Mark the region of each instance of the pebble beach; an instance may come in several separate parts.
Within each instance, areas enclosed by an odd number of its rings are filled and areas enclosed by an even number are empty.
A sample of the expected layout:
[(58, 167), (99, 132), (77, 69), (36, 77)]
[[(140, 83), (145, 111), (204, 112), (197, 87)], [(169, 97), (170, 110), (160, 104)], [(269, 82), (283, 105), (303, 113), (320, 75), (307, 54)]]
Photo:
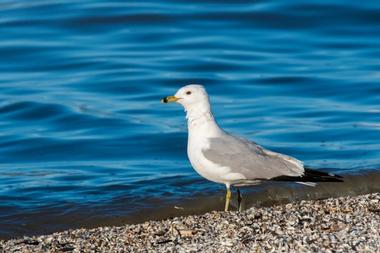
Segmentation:
[(0, 241), (0, 252), (380, 252), (380, 192), (352, 197), (344, 197), (319, 200), (305, 200), (288, 204), (269, 207), (251, 208), (239, 213), (235, 211), (227, 212), (214, 211), (201, 215), (194, 215), (183, 217), (176, 217), (160, 221), (149, 221), (145, 223), (115, 227), (101, 227), (93, 229), (78, 229), (55, 233), (50, 235), (36, 236)]

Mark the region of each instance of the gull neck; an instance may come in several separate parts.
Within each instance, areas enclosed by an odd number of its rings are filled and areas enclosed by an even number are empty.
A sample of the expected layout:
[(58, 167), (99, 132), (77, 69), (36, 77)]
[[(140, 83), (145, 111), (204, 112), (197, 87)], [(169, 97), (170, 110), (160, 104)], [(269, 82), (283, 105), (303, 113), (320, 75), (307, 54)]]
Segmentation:
[(213, 136), (218, 134), (222, 131), (215, 120), (213, 115), (209, 104), (206, 106), (203, 104), (199, 105), (195, 105), (188, 109), (186, 109), (186, 116), (188, 123), (188, 128), (189, 134), (197, 133), (197, 135), (201, 134), (205, 136)]

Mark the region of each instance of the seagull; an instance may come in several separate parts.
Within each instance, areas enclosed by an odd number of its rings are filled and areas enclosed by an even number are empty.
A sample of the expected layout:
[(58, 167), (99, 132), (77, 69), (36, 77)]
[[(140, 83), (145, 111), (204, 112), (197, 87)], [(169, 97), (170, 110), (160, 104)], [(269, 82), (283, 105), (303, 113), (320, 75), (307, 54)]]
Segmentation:
[(231, 186), (236, 187), (238, 196), (238, 210), (241, 211), (241, 205), (242, 197), (240, 191), (241, 186), (255, 185), (265, 181), (291, 181), (311, 186), (315, 186), (317, 182), (342, 182), (341, 176), (314, 170), (305, 167), (302, 162), (290, 156), (274, 152), (264, 148), (252, 141), (232, 135), (223, 130), (218, 124), (215, 119), (212, 112), (208, 94), (202, 85), (190, 84), (179, 89), (174, 96), (168, 96), (160, 100), (165, 103), (171, 103), (175, 102), (181, 104), (184, 108), (186, 114), (188, 129), (188, 136), (187, 153), (191, 164), (197, 173), (208, 180), (226, 185), (225, 211), (228, 211), (231, 198)]

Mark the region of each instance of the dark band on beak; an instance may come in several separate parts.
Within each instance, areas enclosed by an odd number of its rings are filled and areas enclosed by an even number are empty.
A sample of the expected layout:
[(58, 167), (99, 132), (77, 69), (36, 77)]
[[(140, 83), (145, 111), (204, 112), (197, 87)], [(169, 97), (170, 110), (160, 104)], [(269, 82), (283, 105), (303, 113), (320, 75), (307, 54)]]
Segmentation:
[(180, 99), (174, 96), (168, 96), (161, 99), (162, 104), (163, 103), (166, 103), (175, 102), (179, 100)]

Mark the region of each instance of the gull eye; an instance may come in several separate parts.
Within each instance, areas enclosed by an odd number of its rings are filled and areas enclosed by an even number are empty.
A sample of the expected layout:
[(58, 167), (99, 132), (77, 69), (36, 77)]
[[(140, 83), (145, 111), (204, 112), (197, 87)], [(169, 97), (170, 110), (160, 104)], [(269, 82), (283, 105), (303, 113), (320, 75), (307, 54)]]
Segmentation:
[(191, 95), (191, 91), (187, 91), (186, 93), (187, 95)]

